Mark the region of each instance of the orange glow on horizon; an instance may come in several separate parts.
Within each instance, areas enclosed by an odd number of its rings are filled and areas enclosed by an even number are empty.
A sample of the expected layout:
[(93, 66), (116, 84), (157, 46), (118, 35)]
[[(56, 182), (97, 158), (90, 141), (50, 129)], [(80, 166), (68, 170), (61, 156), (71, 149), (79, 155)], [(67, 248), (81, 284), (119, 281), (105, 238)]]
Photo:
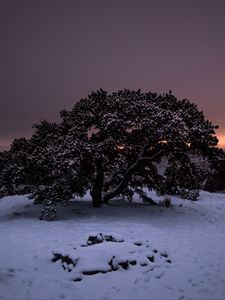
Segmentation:
[(223, 134), (218, 134), (216, 135), (219, 141), (217, 146), (221, 148), (225, 149), (225, 135)]

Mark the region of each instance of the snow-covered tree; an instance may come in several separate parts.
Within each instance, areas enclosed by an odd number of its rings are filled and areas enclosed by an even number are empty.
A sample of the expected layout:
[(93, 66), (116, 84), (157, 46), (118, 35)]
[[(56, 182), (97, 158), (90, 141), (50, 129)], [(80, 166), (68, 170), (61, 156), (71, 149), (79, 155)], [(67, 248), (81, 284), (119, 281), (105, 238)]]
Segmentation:
[(28, 185), (32, 177), (31, 174), (30, 162), (28, 158), (28, 141), (24, 138), (20, 138), (14, 140), (9, 151), (5, 151), (0, 155), (3, 163), (4, 164), (0, 163), (0, 182), (1, 194), (2, 196), (17, 193), (23, 193), (25, 190), (22, 188), (26, 185)]
[[(83, 195), (89, 188), (92, 197), (94, 206), (99, 207), (103, 202), (107, 203), (111, 199), (120, 195), (131, 199), (134, 191), (146, 200), (147, 196), (143, 191), (143, 187), (154, 188), (158, 193), (163, 194), (173, 190), (186, 196), (195, 195), (191, 198), (196, 198), (198, 194), (199, 180), (195, 170), (195, 165), (191, 162), (187, 153), (194, 152), (208, 154), (218, 141), (214, 131), (216, 127), (209, 122), (195, 104), (187, 100), (178, 100), (171, 92), (161, 95), (149, 92), (123, 90), (109, 94), (105, 91), (101, 90), (91, 93), (87, 98), (81, 100), (75, 104), (71, 111), (61, 111), (61, 122), (52, 124), (45, 121), (35, 126), (36, 131), (28, 143), (27, 159), (32, 165), (35, 181), (35, 189), (34, 194), (35, 198), (45, 202), (45, 209), (42, 215), (50, 213), (53, 217), (55, 213), (55, 204), (59, 202), (66, 204), (73, 195)], [(168, 161), (168, 165), (163, 175), (159, 171), (159, 163), (166, 157)]]
[[(179, 182), (173, 184), (179, 186), (179, 190), (184, 192), (191, 189), (196, 192), (200, 186), (194, 171), (194, 167), (189, 158), (185, 153), (191, 151), (198, 151), (207, 153), (208, 149), (216, 145), (217, 141), (214, 130), (215, 126), (205, 119), (203, 113), (198, 110), (196, 105), (187, 100), (177, 100), (171, 93), (160, 95), (153, 93), (143, 93), (139, 90), (135, 91), (125, 90), (110, 94), (102, 90), (91, 94), (86, 98), (75, 104), (71, 111), (65, 111), (61, 113), (62, 120), (61, 124), (65, 139), (66, 145), (75, 141), (82, 141), (82, 151), (83, 157), (88, 157), (89, 167), (92, 171), (89, 178), (90, 188), (94, 206), (100, 206), (102, 201), (107, 202), (115, 196), (127, 194), (129, 198), (134, 191), (140, 192), (140, 185), (155, 189), (160, 193), (166, 192), (165, 185), (169, 172), (165, 172), (164, 177), (158, 173), (157, 165), (163, 157), (168, 156), (171, 161), (182, 156), (182, 167), (176, 175), (180, 177), (182, 172), (187, 178), (186, 184)], [(74, 149), (70, 145), (67, 149)]]
[(2, 152), (0, 152), (0, 198), (8, 195), (13, 194), (13, 190), (12, 179), (10, 175), (9, 177), (7, 171), (9, 165), (10, 157), (9, 153), (6, 151)]

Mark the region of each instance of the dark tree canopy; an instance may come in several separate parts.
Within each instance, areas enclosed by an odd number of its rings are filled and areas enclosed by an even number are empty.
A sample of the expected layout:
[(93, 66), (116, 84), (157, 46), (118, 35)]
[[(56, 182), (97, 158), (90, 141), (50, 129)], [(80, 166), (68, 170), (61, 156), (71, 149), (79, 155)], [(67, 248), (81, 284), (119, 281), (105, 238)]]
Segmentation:
[[(171, 92), (161, 95), (149, 92), (123, 90), (109, 94), (105, 91), (101, 90), (91, 93), (87, 98), (81, 100), (75, 104), (71, 111), (61, 111), (61, 122), (57, 124), (44, 121), (34, 126), (35, 132), (29, 140), (23, 138), (15, 140), (6, 156), (10, 163), (5, 167), (0, 158), (0, 167), (2, 171), (0, 180), (3, 190), (7, 183), (14, 191), (18, 185), (29, 185), (36, 202), (44, 202), (43, 218), (54, 216), (56, 203), (61, 203), (66, 205), (71, 198), (77, 195), (84, 195), (89, 189), (95, 206), (99, 207), (103, 202), (107, 203), (111, 199), (120, 195), (131, 199), (134, 192), (146, 199), (147, 195), (143, 192), (143, 187), (154, 189), (160, 194), (173, 193), (196, 199), (201, 186), (199, 174), (190, 158), (190, 153), (200, 153), (205, 156), (212, 155), (218, 141), (215, 135), (215, 126), (207, 120), (195, 104), (187, 100), (178, 100)], [(166, 159), (167, 164), (164, 173), (160, 172), (159, 164)]]

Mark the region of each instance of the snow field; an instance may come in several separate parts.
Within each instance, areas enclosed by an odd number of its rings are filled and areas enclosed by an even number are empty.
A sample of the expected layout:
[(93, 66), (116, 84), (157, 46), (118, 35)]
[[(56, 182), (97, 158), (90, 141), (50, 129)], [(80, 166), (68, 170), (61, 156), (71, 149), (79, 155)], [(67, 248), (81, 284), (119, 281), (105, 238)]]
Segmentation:
[[(112, 201), (110, 205), (97, 209), (92, 207), (88, 197), (83, 201), (79, 200), (71, 203), (70, 207), (59, 209), (58, 217), (54, 222), (40, 221), (37, 217), (41, 207), (33, 205), (31, 200), (24, 196), (14, 196), (0, 199), (0, 299), (225, 299), (225, 194), (213, 194), (202, 192), (199, 201), (193, 202), (172, 197), (172, 207), (149, 206), (138, 202), (131, 203), (121, 200)], [(61, 258), (53, 263), (54, 253), (67, 256), (76, 261), (76, 265), (64, 263), (64, 268)], [(94, 243), (87, 237), (94, 236), (102, 234), (102, 242)], [(105, 235), (115, 237), (107, 241)], [(151, 192), (152, 199), (157, 199), (155, 194)], [(154, 262), (147, 258), (154, 256)], [(121, 264), (127, 261), (129, 266)], [(113, 256), (115, 260), (109, 264)]]

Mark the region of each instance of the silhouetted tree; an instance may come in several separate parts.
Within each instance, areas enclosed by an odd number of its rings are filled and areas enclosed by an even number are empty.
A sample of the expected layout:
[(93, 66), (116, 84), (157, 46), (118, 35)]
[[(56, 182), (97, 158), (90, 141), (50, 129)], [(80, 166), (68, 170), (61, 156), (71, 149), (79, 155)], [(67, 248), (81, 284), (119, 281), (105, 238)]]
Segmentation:
[[(45, 121), (35, 126), (35, 133), (28, 142), (27, 157), (32, 165), (35, 181), (35, 188), (33, 194), (35, 198), (46, 202), (41, 217), (47, 215), (51, 217), (55, 216), (55, 204), (59, 202), (65, 204), (75, 195), (83, 195), (89, 188), (92, 197), (94, 206), (99, 207), (103, 202), (107, 203), (111, 199), (120, 195), (125, 196), (131, 200), (135, 191), (146, 200), (147, 196), (142, 187), (154, 188), (159, 194), (174, 192), (193, 199), (197, 198), (200, 182), (195, 170), (195, 166), (187, 153), (196, 152), (207, 155), (218, 142), (214, 131), (216, 127), (209, 122), (195, 104), (187, 100), (179, 100), (170, 93), (158, 95), (156, 93), (124, 90), (110, 94), (100, 89), (76, 103), (71, 111), (61, 111), (61, 122), (57, 124)], [(167, 166), (163, 173), (159, 173), (159, 163), (166, 158)]]

